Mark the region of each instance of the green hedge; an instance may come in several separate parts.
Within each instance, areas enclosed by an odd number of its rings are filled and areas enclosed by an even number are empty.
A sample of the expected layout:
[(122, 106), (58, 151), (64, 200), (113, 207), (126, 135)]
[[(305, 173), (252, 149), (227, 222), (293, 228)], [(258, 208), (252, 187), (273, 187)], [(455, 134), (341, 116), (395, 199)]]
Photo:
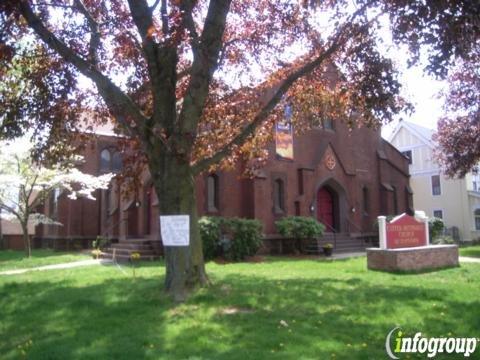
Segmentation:
[(237, 218), (207, 217), (202, 217), (199, 221), (200, 232), (203, 246), (204, 256), (207, 261), (217, 257), (223, 257), (229, 260), (238, 261), (243, 260), (248, 256), (253, 256), (258, 250), (262, 243), (262, 225), (260, 221), (256, 220)]
[(276, 227), (279, 234), (283, 236), (295, 239), (306, 239), (318, 237), (322, 235), (326, 227), (313, 218), (310, 217), (292, 216), (289, 217), (285, 217), (275, 222)]
[(429, 228), (429, 233), (430, 241), (434, 243), (434, 240), (442, 235), (444, 230), (444, 223), (442, 219), (434, 217), (430, 217), (428, 222)]

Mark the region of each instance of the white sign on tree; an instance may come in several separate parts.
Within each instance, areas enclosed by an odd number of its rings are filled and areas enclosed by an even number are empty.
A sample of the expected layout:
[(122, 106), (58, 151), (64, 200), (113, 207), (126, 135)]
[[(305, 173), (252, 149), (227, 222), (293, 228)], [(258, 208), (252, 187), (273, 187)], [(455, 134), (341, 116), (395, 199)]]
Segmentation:
[(160, 216), (160, 223), (161, 235), (162, 241), (164, 246), (189, 246), (190, 231), (190, 222), (189, 215), (173, 215), (169, 216)]

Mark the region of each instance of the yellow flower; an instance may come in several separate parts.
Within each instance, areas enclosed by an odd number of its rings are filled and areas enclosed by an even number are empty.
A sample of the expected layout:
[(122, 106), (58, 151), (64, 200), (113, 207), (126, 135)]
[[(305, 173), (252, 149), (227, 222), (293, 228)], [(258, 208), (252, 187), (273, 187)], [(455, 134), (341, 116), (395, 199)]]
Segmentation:
[(132, 252), (134, 253), (131, 253), (130, 258), (135, 261), (140, 259), (141, 257), (140, 253), (136, 252)]

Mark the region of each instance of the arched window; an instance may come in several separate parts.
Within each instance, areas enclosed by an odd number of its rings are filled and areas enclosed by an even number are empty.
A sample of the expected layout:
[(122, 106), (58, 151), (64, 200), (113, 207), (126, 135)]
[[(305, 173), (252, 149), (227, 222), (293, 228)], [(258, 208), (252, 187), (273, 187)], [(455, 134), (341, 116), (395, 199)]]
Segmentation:
[(279, 179), (276, 179), (273, 184), (274, 208), (275, 213), (283, 213), (285, 210), (285, 201), (284, 184), (283, 180)]
[(333, 131), (334, 129), (334, 123), (332, 118), (328, 117), (324, 117), (322, 121), (324, 129)]
[(105, 149), (101, 151), (100, 156), (100, 172), (109, 172), (111, 169), (111, 154), (109, 150), (107, 149)]
[(480, 209), (476, 209), (474, 212), (475, 224), (475, 228), (476, 230), (480, 230)]
[(56, 220), (58, 219), (58, 205), (59, 199), (61, 192), (59, 188), (55, 188), (50, 194), (49, 205), (49, 215), (51, 219)]
[(369, 195), (369, 191), (367, 187), (365, 185), (362, 189), (363, 207), (363, 212), (366, 216), (369, 212), (370, 204)]
[(107, 220), (110, 215), (111, 211), (111, 207), (112, 203), (111, 204), (112, 189), (110, 185), (105, 191), (105, 216)]
[(406, 209), (412, 211), (413, 211), (413, 195), (411, 190), (408, 186), (406, 187), (405, 188), (405, 199)]
[(123, 166), (122, 159), (120, 152), (117, 151), (113, 153), (112, 160), (112, 171), (116, 173), (120, 172), (121, 171)]
[(217, 175), (216, 174), (212, 174), (207, 177), (207, 211), (212, 212), (218, 211), (219, 209), (219, 180)]
[(397, 190), (395, 186), (392, 186), (393, 190), (393, 215), (398, 215), (398, 195)]

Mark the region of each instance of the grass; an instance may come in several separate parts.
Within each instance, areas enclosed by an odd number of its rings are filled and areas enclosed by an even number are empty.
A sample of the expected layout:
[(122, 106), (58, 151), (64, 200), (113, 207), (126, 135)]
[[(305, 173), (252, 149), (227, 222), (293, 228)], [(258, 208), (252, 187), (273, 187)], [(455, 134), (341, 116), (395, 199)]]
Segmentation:
[(475, 257), (480, 258), (480, 246), (476, 245), (478, 246), (472, 246), (464, 247), (459, 249), (460, 255), (460, 256)]
[(40, 266), (84, 260), (91, 258), (92, 257), (85, 254), (79, 253), (56, 252), (48, 249), (37, 249), (32, 251), (32, 256), (29, 258), (25, 257), (25, 251), (20, 251), (8, 250), (0, 251), (0, 271), (12, 270), (15, 269), (30, 268)]
[[(366, 258), (337, 261), (298, 260), (273, 258), (264, 263), (219, 265), (209, 262), (207, 269), (213, 283), (211, 287), (198, 291), (184, 304), (176, 306), (161, 292), (165, 268), (160, 263), (144, 264), (137, 269), (135, 280), (129, 267), (101, 266), (31, 273), (0, 278), (0, 353), (4, 359), (242, 359), (385, 359), (385, 337), (393, 327), (400, 326), (408, 335), (420, 331), (427, 336), (478, 336), (480, 327), (480, 264), (466, 264), (459, 268), (414, 275), (391, 274), (366, 270)], [(456, 355), (436, 358), (454, 359)]]

